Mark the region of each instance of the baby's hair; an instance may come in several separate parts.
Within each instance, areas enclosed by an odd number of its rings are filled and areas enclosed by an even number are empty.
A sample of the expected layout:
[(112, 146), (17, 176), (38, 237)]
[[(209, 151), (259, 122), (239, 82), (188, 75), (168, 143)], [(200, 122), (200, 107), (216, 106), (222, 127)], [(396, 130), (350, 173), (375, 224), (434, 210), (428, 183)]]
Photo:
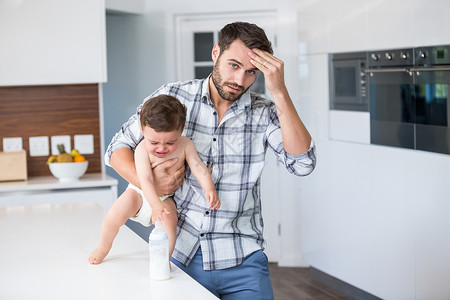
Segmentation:
[(140, 113), (140, 122), (142, 127), (148, 126), (157, 132), (167, 132), (177, 130), (183, 131), (186, 119), (186, 108), (176, 97), (162, 94), (149, 99), (144, 103)]

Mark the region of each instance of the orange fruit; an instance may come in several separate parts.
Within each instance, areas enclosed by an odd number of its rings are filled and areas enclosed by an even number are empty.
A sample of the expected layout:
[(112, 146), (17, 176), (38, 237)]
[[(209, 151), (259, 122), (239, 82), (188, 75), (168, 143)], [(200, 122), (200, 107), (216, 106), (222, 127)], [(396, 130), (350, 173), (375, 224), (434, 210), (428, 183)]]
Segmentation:
[(86, 161), (85, 157), (81, 155), (78, 155), (74, 157), (73, 160), (75, 162), (82, 162)]

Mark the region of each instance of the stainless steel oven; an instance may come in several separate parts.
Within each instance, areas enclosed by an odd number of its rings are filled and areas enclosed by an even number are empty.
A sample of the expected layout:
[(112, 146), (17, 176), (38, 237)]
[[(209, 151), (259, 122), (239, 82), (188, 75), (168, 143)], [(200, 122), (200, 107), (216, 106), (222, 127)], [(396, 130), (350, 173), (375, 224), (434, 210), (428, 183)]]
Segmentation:
[(351, 53), (340, 53), (330, 54), (329, 59), (330, 73), (330, 109), (335, 110), (368, 111), (368, 99), (366, 78), (367, 74), (363, 72), (366, 68), (366, 52), (355, 52)]
[(450, 115), (448, 91), (450, 83), (450, 46), (437, 46), (411, 49), (402, 49), (368, 52), (369, 67), (366, 71), (369, 76), (371, 131), (371, 143), (376, 144), (423, 150), (441, 153), (450, 154), (450, 136), (449, 123)]

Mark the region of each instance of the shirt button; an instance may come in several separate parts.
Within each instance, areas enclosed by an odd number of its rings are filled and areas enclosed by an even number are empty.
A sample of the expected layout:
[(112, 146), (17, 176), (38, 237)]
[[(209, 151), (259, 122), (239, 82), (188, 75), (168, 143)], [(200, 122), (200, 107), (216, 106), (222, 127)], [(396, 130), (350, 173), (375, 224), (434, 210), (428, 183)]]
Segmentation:
[(209, 215), (209, 211), (206, 211), (205, 214), (208, 215)]
[(217, 112), (213, 112), (213, 115), (217, 115)]
[(213, 137), (213, 141), (216, 141), (218, 139), (214, 138)]
[(200, 237), (203, 237), (204, 236), (203, 232), (201, 235), (200, 233)]

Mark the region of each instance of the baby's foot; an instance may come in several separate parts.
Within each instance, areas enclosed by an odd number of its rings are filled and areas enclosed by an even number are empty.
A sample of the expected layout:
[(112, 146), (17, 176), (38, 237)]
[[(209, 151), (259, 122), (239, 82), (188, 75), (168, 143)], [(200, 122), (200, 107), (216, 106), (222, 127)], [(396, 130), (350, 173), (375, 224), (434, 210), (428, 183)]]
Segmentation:
[(98, 247), (91, 253), (88, 259), (89, 263), (92, 264), (100, 264), (106, 256), (108, 254), (108, 250), (104, 249), (105, 248)]

